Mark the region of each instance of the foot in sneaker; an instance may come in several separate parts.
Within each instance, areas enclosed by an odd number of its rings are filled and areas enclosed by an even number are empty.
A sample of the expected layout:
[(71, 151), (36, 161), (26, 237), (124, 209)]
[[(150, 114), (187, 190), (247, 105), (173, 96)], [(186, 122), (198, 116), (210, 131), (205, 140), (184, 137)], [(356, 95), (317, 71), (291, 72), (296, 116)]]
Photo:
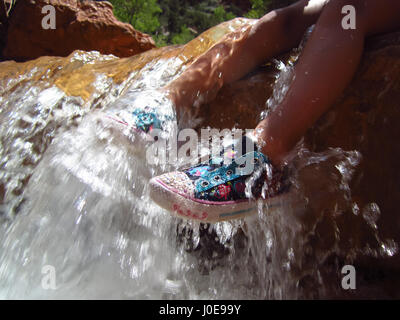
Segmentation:
[(137, 139), (152, 142), (155, 136), (167, 139), (168, 133), (175, 129), (176, 121), (175, 109), (173, 103), (162, 92), (155, 90), (146, 90), (138, 92), (130, 91), (119, 98), (112, 104), (111, 109), (106, 116), (124, 126), (130, 135), (133, 135), (133, 139)]
[(273, 169), (267, 157), (258, 151), (243, 152), (241, 156), (233, 149), (224, 152), (224, 154), (232, 154), (233, 158), (230, 164), (225, 165), (220, 157), (214, 157), (207, 164), (203, 164), (183, 170), (169, 173), (154, 178), (150, 180), (151, 196), (156, 203), (180, 217), (205, 222), (215, 222), (240, 218), (258, 212), (257, 199), (262, 198), (267, 199), (269, 205), (273, 205), (274, 200), (278, 200), (278, 196), (288, 188), (281, 182), (283, 174), (278, 170)]

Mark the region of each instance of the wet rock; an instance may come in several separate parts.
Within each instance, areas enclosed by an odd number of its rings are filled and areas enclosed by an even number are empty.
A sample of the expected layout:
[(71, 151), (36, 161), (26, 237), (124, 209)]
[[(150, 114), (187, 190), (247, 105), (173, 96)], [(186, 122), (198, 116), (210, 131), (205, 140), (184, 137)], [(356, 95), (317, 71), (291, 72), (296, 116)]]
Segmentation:
[[(96, 50), (103, 54), (111, 54), (121, 57), (128, 57), (146, 51), (155, 47), (155, 43), (151, 37), (136, 30), (130, 25), (117, 20), (113, 14), (112, 6), (109, 2), (65, 0), (31, 0), (27, 1), (18, 1), (10, 18), (6, 45), (3, 52), (4, 59), (20, 61), (24, 61), (37, 58), (41, 56), (67, 56), (73, 51), (78, 49), (88, 51)], [(56, 29), (42, 29), (42, 20), (46, 14), (42, 14), (42, 7), (49, 4), (55, 7), (56, 15)]]
[[(301, 195), (308, 203), (301, 222), (305, 232), (309, 231), (308, 244), (312, 253), (304, 262), (302, 270), (308, 270), (307, 263), (313, 264), (316, 260), (322, 263), (319, 276), (313, 276), (314, 281), (319, 277), (330, 280), (329, 296), (363, 297), (368, 298), (374, 297), (374, 293), (383, 298), (398, 298), (399, 294), (397, 289), (400, 276), (396, 270), (400, 265), (399, 245), (400, 241), (400, 216), (398, 212), (400, 193), (399, 181), (400, 145), (398, 141), (400, 134), (400, 110), (399, 106), (400, 94), (400, 32), (368, 38), (362, 61), (352, 82), (330, 110), (307, 132), (303, 145), (317, 156), (330, 154), (330, 149), (334, 153), (338, 150), (343, 150), (316, 165), (306, 165), (298, 172), (297, 181)], [(262, 67), (244, 79), (223, 88), (216, 99), (200, 111), (205, 120), (201, 125), (223, 128), (235, 126), (241, 128), (254, 128), (260, 119), (260, 114), (265, 108), (265, 102), (271, 95), (274, 76), (278, 71), (272, 67)], [(360, 279), (357, 293), (344, 292), (338, 285), (341, 280), (340, 267), (349, 263), (355, 265)], [(346, 185), (341, 182), (343, 176), (339, 170), (342, 163), (351, 161), (351, 156), (347, 154), (348, 158), (342, 158), (343, 152), (350, 152), (360, 158), (348, 183), (349, 190), (345, 190)], [(383, 281), (367, 275), (374, 274), (378, 271), (387, 279)], [(319, 287), (318, 282), (308, 286), (304, 291), (313, 292), (312, 285)], [(211, 112), (217, 116), (207, 117)]]
[[(399, 127), (400, 111), (398, 104), (400, 97), (400, 33), (394, 33), (369, 39), (360, 67), (352, 82), (334, 105), (305, 136), (305, 145), (311, 153), (330, 155), (327, 159), (318, 164), (304, 166), (298, 173), (298, 185), (303, 197), (310, 201), (303, 219), (304, 229), (309, 233), (304, 251), (308, 252), (298, 271), (302, 286), (307, 287), (319, 286), (320, 277), (333, 278), (333, 286), (337, 288), (340, 281), (340, 267), (346, 263), (357, 263), (357, 270), (364, 270), (363, 285), (370, 288), (373, 281), (379, 287), (381, 278), (390, 279), (399, 278), (395, 269), (400, 266), (398, 249), (400, 221), (398, 210), (400, 172), (398, 168), (400, 161)], [(161, 86), (175, 77), (198, 56), (206, 51), (233, 28), (247, 25), (245, 19), (238, 19), (211, 29), (186, 45), (153, 50), (131, 57), (122, 59), (77, 51), (65, 58), (55, 57), (44, 57), (24, 63), (4, 62), (0, 64), (0, 90), (1, 120), (11, 124), (9, 117), (19, 106), (27, 101), (33, 106), (37, 103), (41, 103), (33, 89), (40, 93), (49, 88), (61, 96), (56, 109), (68, 109), (71, 104), (86, 111), (93, 108), (102, 109), (128, 87), (142, 88), (148, 86)], [(242, 128), (255, 128), (260, 118), (260, 113), (266, 109), (265, 102), (271, 94), (277, 70), (272, 63), (261, 67), (234, 84), (224, 86), (214, 101), (200, 108), (199, 115), (203, 120), (199, 127), (229, 128), (234, 126)], [(343, 176), (338, 165), (345, 163), (351, 164), (351, 158), (359, 154), (360, 162), (354, 165), (355, 171), (349, 181), (349, 191), (341, 182)], [(6, 203), (13, 196), (6, 183), (0, 189), (0, 198)], [(398, 294), (395, 288), (399, 286), (386, 279), (388, 297)], [(20, 183), (24, 186), (34, 167), (20, 177)], [(38, 145), (33, 145), (38, 151), (37, 159), (41, 157), (46, 149)], [(212, 241), (203, 237), (202, 247), (213, 246)], [(305, 275), (302, 270), (318, 270), (319, 274)], [(324, 267), (314, 268), (315, 260), (321, 261)], [(6, 143), (12, 144), (12, 137), (7, 135)], [(48, 143), (57, 132), (52, 131)], [(25, 139), (22, 133), (18, 132), (18, 138)], [(21, 171), (19, 166), (9, 172)], [(65, 125), (62, 118), (57, 126)]]
[[(0, 163), (7, 163), (7, 171), (0, 170), (0, 221), (2, 214), (12, 216), (17, 211), (22, 200), (21, 191), (26, 185), (37, 164), (59, 130), (65, 130), (72, 125), (76, 125), (85, 114), (94, 109), (103, 109), (112, 102), (128, 88), (140, 90), (149, 86), (162, 86), (176, 76), (199, 55), (207, 50), (233, 28), (244, 26), (249, 22), (245, 19), (235, 19), (235, 20), (210, 29), (184, 46), (165, 47), (151, 50), (126, 58), (119, 58), (112, 55), (102, 55), (95, 51), (88, 52), (76, 50), (67, 57), (44, 56), (37, 59), (21, 63), (6, 61), (0, 63), (0, 120), (1, 124), (14, 123), (14, 119), (29, 119), (33, 117), (38, 124), (31, 123), (20, 128), (15, 125), (0, 125), (0, 134), (2, 141), (0, 145)], [(35, 158), (34, 164), (30, 165), (31, 152)], [(16, 139), (30, 143), (14, 143)], [(31, 115), (39, 110), (44, 110), (43, 113)], [(27, 152), (25, 148), (27, 144), (31, 151)], [(16, 161), (10, 161), (11, 156)]]
[[(340, 148), (345, 151), (358, 151), (362, 159), (355, 172), (350, 186), (353, 203), (361, 211), (374, 202), (380, 209), (380, 217), (377, 222), (378, 229), (382, 232), (382, 237), (399, 241), (400, 217), (398, 210), (400, 172), (397, 167), (400, 162), (400, 145), (398, 141), (400, 134), (400, 110), (398, 102), (400, 98), (400, 32), (373, 37), (367, 41), (366, 48), (361, 64), (352, 82), (330, 110), (305, 135), (305, 146), (312, 152), (323, 152), (331, 148)], [(271, 95), (276, 69), (264, 66), (236, 83), (224, 87), (213, 102), (204, 106), (200, 113), (204, 120), (201, 126), (208, 125), (222, 129), (227, 127), (254, 128), (260, 119), (260, 114), (265, 108), (265, 102)], [(318, 185), (318, 188), (311, 188), (309, 193), (325, 187), (317, 182), (316, 178), (307, 182), (307, 185)], [(215, 117), (207, 117), (211, 110)]]
[[(237, 18), (228, 23), (224, 23), (208, 30), (184, 46), (172, 46), (147, 51), (137, 55), (120, 59), (110, 56), (103, 56), (95, 53), (78, 50), (73, 52), (67, 57), (41, 57), (35, 60), (19, 63), (12, 61), (7, 61), (0, 63), (0, 95), (6, 103), (8, 94), (12, 93), (13, 86), (24, 88), (27, 81), (43, 89), (53, 85), (64, 91), (66, 95), (83, 98), (85, 102), (92, 99), (98, 94), (95, 89), (94, 82), (99, 76), (103, 78), (105, 82), (110, 81), (114, 84), (135, 85), (141, 87), (149, 84), (139, 82), (151, 71), (153, 66), (161, 61), (168, 67), (159, 74), (156, 85), (161, 85), (177, 75), (198, 56), (206, 51), (232, 29), (244, 26), (248, 23), (248, 19)], [(137, 77), (130, 81), (133, 76)]]
[(400, 96), (400, 33), (394, 33), (389, 35), (381, 36), (374, 39), (370, 39), (360, 67), (352, 82), (330, 111), (321, 118), (315, 126), (307, 133), (306, 140), (307, 145), (314, 151), (319, 152), (326, 149), (339, 147), (345, 150), (356, 150), (362, 154), (362, 160), (353, 180), (351, 187), (353, 200), (361, 210), (373, 202), (379, 208), (381, 216), (377, 223), (379, 229), (384, 233), (385, 237), (399, 240), (400, 217), (397, 212), (398, 208), (400, 174), (398, 167), (400, 160), (400, 146), (398, 142), (400, 135), (400, 128), (398, 124), (400, 117), (400, 111), (398, 103)]
[[(362, 158), (354, 173), (350, 183), (352, 208), (348, 208), (336, 221), (342, 248), (358, 247), (370, 252), (358, 261), (364, 269), (379, 268), (388, 277), (399, 279), (398, 274), (386, 270), (400, 267), (399, 249), (398, 245), (400, 241), (400, 216), (398, 212), (400, 192), (399, 180), (400, 146), (398, 142), (400, 135), (400, 110), (398, 102), (400, 98), (400, 33), (398, 32), (369, 39), (361, 64), (352, 82), (329, 112), (322, 117), (314, 127), (306, 135), (306, 145), (315, 152), (320, 152), (329, 148), (339, 148), (349, 151), (354, 150), (360, 153)], [(387, 280), (384, 286), (391, 286)], [(378, 231), (371, 232), (372, 228)]]

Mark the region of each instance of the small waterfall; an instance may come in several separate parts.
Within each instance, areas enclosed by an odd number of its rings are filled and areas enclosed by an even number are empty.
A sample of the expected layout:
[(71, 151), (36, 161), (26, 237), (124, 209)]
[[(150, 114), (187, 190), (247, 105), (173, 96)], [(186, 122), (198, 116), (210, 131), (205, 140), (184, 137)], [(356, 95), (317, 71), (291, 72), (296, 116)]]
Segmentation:
[[(351, 179), (363, 157), (357, 150), (330, 149), (316, 154), (301, 145), (293, 152), (291, 170), (292, 196), (296, 201), (282, 203), (280, 208), (273, 211), (260, 201), (258, 215), (240, 220), (206, 225), (177, 219), (156, 205), (149, 198), (148, 181), (153, 176), (172, 169), (172, 166), (149, 166), (143, 149), (135, 148), (135, 142), (106, 117), (109, 106), (117, 106), (124, 96), (141, 90), (161, 87), (181, 72), (178, 59), (153, 61), (140, 71), (133, 72), (123, 81), (113, 81), (100, 72), (91, 83), (93, 91), (87, 99), (72, 95), (47, 81), (50, 73), (62, 73), (66, 67), (53, 62), (56, 67), (33, 67), (30, 72), (2, 81), (0, 117), (0, 162), (1, 229), (0, 242), (0, 298), (57, 299), (67, 298), (164, 299), (275, 299), (325, 297), (338, 293), (341, 266), (360, 256), (389, 257), (398, 252), (398, 244), (390, 239), (381, 239), (376, 223), (380, 217), (379, 205), (371, 203), (364, 208), (358, 208), (351, 198)], [(117, 58), (96, 53), (75, 53), (68, 68), (79, 68), (95, 61), (113, 64)], [(276, 91), (268, 106), (273, 106), (290, 82), (290, 65), (280, 63), (282, 72), (276, 83)], [(49, 270), (54, 273), (56, 289), (48, 288)], [(352, 232), (352, 226), (358, 226), (365, 233)], [(369, 241), (360, 241), (361, 236)]]

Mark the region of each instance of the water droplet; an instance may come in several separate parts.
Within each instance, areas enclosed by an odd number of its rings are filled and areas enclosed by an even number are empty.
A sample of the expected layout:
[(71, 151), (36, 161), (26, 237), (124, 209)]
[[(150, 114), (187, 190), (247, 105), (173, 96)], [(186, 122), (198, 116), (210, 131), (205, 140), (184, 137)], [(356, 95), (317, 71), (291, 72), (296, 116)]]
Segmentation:
[(377, 224), (376, 224), (380, 216), (380, 210), (379, 206), (375, 203), (371, 203), (367, 205), (366, 205), (363, 210), (362, 213), (363, 217), (366, 221), (373, 229), (377, 229)]

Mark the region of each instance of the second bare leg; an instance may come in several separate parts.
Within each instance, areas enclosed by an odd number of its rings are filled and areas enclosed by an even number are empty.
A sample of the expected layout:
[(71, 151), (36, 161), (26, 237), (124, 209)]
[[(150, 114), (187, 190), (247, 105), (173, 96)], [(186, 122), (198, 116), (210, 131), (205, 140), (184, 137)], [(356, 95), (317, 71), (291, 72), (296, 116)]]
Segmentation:
[(275, 56), (288, 51), (299, 44), (307, 27), (316, 22), (327, 0), (302, 0), (288, 7), (270, 12), (260, 19), (257, 23), (247, 30), (234, 32), (228, 35), (221, 41), (200, 57), (176, 80), (163, 89), (168, 92), (170, 98), (175, 104), (177, 109), (191, 108), (200, 93), (203, 97), (203, 103), (212, 100), (223, 85), (236, 81), (267, 60)]
[[(270, 158), (274, 164), (280, 164), (284, 156), (289, 152), (305, 133), (315, 122), (334, 102), (351, 80), (359, 64), (363, 50), (364, 40), (367, 35), (389, 31), (400, 26), (400, 4), (398, 0), (387, 0), (383, 1), (369, 0), (364, 1), (350, 0), (336, 0), (330, 2), (324, 9), (308, 42), (294, 70), (294, 78), (286, 95), (281, 104), (276, 107), (267, 118), (258, 125), (256, 132), (262, 145), (262, 152)], [(344, 30), (341, 23), (343, 18), (342, 7), (349, 4), (354, 6), (357, 14), (356, 18), (357, 24), (356, 29)]]

